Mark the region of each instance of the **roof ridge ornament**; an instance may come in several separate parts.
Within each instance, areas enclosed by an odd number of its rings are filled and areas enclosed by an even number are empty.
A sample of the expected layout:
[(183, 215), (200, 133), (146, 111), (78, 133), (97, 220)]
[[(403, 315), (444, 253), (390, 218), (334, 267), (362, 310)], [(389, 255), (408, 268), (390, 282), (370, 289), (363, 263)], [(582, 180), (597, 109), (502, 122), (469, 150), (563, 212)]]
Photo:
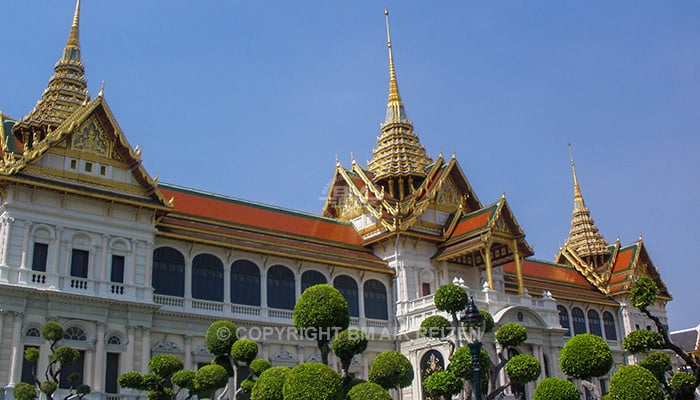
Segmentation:
[(398, 85), (393, 57), (393, 53), (390, 30), (389, 16), (389, 12), (386, 7), (384, 11), (385, 16), (389, 62), (389, 93), (385, 123), (400, 122), (407, 122), (404, 106), (399, 93)]

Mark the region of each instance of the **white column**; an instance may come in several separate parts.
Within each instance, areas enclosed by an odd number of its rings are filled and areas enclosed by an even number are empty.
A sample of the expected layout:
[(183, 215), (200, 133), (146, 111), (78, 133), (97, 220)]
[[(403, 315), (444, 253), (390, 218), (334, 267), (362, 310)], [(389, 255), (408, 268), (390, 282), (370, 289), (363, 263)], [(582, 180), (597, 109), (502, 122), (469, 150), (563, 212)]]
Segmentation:
[(184, 358), (184, 369), (194, 369), (192, 363), (192, 336), (190, 335), (185, 335), (184, 338), (184, 353), (185, 351)]
[(49, 259), (50, 261), (47, 267), (47, 272), (52, 275), (58, 274), (58, 269), (61, 257), (61, 246), (62, 244), (61, 239), (61, 235), (63, 230), (63, 226), (56, 226), (56, 237), (55, 241), (54, 246), (50, 246), (50, 255)]
[(95, 350), (94, 343), (90, 343), (90, 345), (85, 351), (84, 370), (83, 383), (89, 385), (94, 383), (93, 379), (94, 379), (93, 375), (95, 372), (95, 366), (94, 362), (95, 356)]
[(224, 308), (224, 312), (228, 315), (231, 311), (231, 264), (229, 263), (224, 265), (224, 296), (223, 300)]
[(23, 312), (14, 312), (14, 318), (12, 340), (10, 362), (10, 368), (8, 380), (8, 384), (11, 386), (19, 382), (23, 360), (23, 347), (21, 344), (21, 338), (22, 334), (21, 330), (23, 321)]
[(127, 325), (127, 334), (126, 353), (124, 359), (123, 365), (120, 372), (124, 373), (130, 371), (135, 370), (134, 362), (135, 352), (135, 340), (134, 327), (130, 325)]
[(148, 363), (150, 359), (151, 341), (151, 329), (147, 327), (142, 327), (142, 339), (141, 362), (141, 373), (148, 373)]
[(22, 250), (20, 266), (20, 269), (27, 269), (27, 262), (29, 242), (29, 238), (32, 222), (30, 221), (25, 221)]
[(192, 292), (191, 288), (192, 284), (192, 258), (188, 256), (185, 260), (185, 277), (184, 300), (184, 304), (186, 309), (191, 308), (192, 298)]
[[(364, 292), (364, 282), (360, 282), (358, 286), (358, 302), (360, 322), (360, 326), (364, 326), (364, 321), (366, 317), (365, 313)], [(388, 303), (391, 304), (390, 300)], [(389, 296), (389, 293), (386, 294)], [(394, 308), (396, 307), (392, 307), (390, 308)]]
[(2, 335), (4, 327), (4, 323), (5, 315), (6, 314), (4, 310), (0, 310), (0, 349), (2, 349), (2, 341), (3, 337)]
[(106, 324), (103, 322), (97, 322), (97, 332), (95, 340), (95, 358), (94, 369), (96, 372), (93, 378), (93, 390), (96, 392), (102, 392), (104, 389), (104, 372), (106, 367), (105, 360), (105, 330)]
[(108, 257), (108, 243), (111, 236), (104, 234), (106, 235), (102, 235), (101, 260), (101, 270), (99, 276), (99, 280), (103, 282), (109, 280), (107, 271), (109, 270), (111, 271), (109, 262)]
[(2, 257), (0, 261), (0, 265), (5, 266), (7, 265), (8, 255), (10, 247), (11, 237), (11, 232), (12, 224), (15, 219), (6, 215), (2, 217), (3, 236), (3, 240), (4, 238)]

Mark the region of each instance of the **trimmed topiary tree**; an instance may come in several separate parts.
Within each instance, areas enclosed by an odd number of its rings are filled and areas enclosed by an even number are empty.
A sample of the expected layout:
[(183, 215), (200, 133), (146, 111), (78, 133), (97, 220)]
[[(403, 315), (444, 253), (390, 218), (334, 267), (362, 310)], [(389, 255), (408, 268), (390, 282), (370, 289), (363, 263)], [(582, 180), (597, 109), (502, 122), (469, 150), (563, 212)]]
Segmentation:
[(559, 378), (550, 377), (545, 379), (535, 388), (533, 400), (580, 400), (581, 396), (576, 386), (571, 382), (567, 380)]
[(692, 400), (696, 399), (695, 394), (695, 389), (698, 385), (695, 378), (691, 373), (680, 371), (674, 374), (670, 380), (669, 384), (671, 399), (676, 400)]
[(663, 338), (658, 332), (647, 330), (636, 330), (629, 333), (623, 340), (623, 348), (624, 350), (633, 354), (643, 353), (653, 349), (661, 349), (663, 346)]
[(420, 326), (420, 334), (423, 336), (435, 339), (443, 339), (447, 337), (452, 334), (453, 330), (452, 323), (444, 317), (440, 315), (436, 315), (425, 318), (427, 319), (423, 320)]
[(282, 389), (287, 376), (291, 370), (286, 367), (272, 367), (262, 372), (254, 384), (251, 393), (251, 400), (283, 400), (283, 396)]
[(511, 384), (519, 384), (523, 385), (537, 379), (541, 372), (541, 366), (538, 360), (533, 357), (533, 356), (525, 354), (519, 354), (510, 358), (506, 365), (505, 370)]
[(386, 390), (377, 384), (370, 382), (364, 382), (356, 385), (351, 388), (347, 394), (344, 400), (391, 400), (391, 396), (386, 392)]
[(644, 367), (652, 373), (661, 384), (666, 385), (667, 381), (666, 375), (672, 370), (671, 357), (667, 353), (659, 352), (654, 352), (647, 355), (640, 361), (638, 365)]
[(354, 356), (360, 354), (367, 348), (368, 342), (367, 336), (361, 330), (351, 328), (340, 332), (333, 342), (333, 352), (339, 359), (341, 363), (341, 371), (343, 379), (352, 379), (348, 372)]
[(316, 341), (324, 364), (328, 365), (328, 355), (330, 351), (330, 344), (336, 334), (348, 328), (350, 319), (348, 303), (337, 289), (327, 284), (319, 284), (307, 288), (302, 294), (294, 307), (293, 320), (294, 325), (304, 337)]
[(568, 340), (561, 352), (560, 363), (560, 367), (563, 373), (573, 378), (580, 379), (583, 386), (594, 392), (597, 398), (601, 398), (600, 388), (589, 380), (593, 378), (605, 375), (609, 372), (613, 365), (613, 360), (612, 353), (606, 341), (599, 336), (586, 333), (577, 335)]
[(340, 375), (327, 365), (322, 363), (306, 362), (295, 367), (290, 371), (285, 380), (282, 391), (284, 400), (338, 400), (342, 394), (341, 381)]
[(387, 390), (392, 389), (400, 390), (402, 388), (410, 386), (414, 378), (414, 374), (413, 367), (408, 359), (404, 355), (397, 351), (386, 351), (377, 355), (370, 366), (369, 375), (369, 381), (377, 384)]
[(448, 400), (452, 399), (452, 396), (460, 393), (463, 387), (463, 381), (460, 377), (456, 376), (453, 370), (447, 370), (435, 372), (430, 375), (424, 380), (423, 385), (426, 391), (432, 399), (437, 400), (439, 399)]
[(663, 400), (665, 395), (658, 381), (651, 372), (640, 366), (633, 365), (629, 366), (621, 366), (613, 375), (610, 382), (610, 390), (606, 396), (606, 400)]
[(37, 392), (35, 386), (25, 382), (21, 382), (16, 384), (13, 390), (13, 394), (16, 400), (33, 400), (37, 398)]

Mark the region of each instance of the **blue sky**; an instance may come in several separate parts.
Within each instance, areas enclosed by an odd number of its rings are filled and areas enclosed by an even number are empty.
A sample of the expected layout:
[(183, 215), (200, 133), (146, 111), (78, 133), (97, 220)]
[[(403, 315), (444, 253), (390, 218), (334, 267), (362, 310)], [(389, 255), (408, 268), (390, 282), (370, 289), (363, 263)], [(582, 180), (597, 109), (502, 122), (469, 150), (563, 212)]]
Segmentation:
[[(699, 242), (700, 98), (700, 1), (518, 1), (496, 2), (350, 1), (99, 1), (83, 0), (81, 27), (82, 54), (91, 93), (96, 94), (104, 79), (106, 98), (132, 145), (141, 145), (145, 168), (163, 181), (288, 208), (319, 213), (337, 158), (348, 167), (352, 154), (362, 165), (370, 158), (384, 113), (388, 84), (387, 59), (383, 7), (390, 7), (394, 50), (399, 85), (408, 115), (431, 156), (455, 154), (482, 202), (489, 204), (505, 193), (538, 258), (551, 260), (568, 234), (573, 193), (566, 141), (571, 139), (584, 198), (605, 238), (630, 243), (642, 234), (650, 254), (675, 298), (668, 307), (672, 330), (698, 325), (697, 291), (700, 286), (700, 263), (695, 255)], [(46, 85), (67, 38), (74, 0), (30, 0), (3, 3), (0, 75), (0, 110), (16, 118), (28, 113)]]

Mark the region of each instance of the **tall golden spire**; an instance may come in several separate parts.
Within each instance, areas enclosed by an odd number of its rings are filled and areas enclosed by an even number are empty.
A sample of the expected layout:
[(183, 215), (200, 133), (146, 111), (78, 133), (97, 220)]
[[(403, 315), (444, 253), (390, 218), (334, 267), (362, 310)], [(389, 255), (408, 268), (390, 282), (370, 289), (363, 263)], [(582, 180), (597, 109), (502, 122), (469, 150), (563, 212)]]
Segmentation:
[(31, 112), (16, 125), (15, 132), (21, 132), (25, 136), (39, 135), (40, 137), (34, 137), (30, 142), (43, 139), (47, 132), (58, 126), (89, 99), (83, 64), (80, 55), (79, 32), (80, 8), (80, 0), (76, 0), (76, 4), (69, 36), (61, 57), (54, 66), (54, 74), (50, 79), (47, 87)]
[(589, 261), (594, 261), (594, 264), (600, 265), (605, 261), (599, 256), (607, 256), (610, 252), (608, 248), (608, 244), (596, 226), (593, 219), (590, 214), (590, 210), (586, 206), (580, 188), (576, 172), (571, 145), (569, 141), (570, 160), (574, 184), (574, 205), (569, 236), (566, 243), (568, 247), (572, 248), (580, 257), (589, 259)]
[[(398, 178), (415, 177), (422, 178), (426, 176), (425, 168), (432, 163), (432, 159), (428, 156), (417, 135), (414, 131), (412, 123), (407, 119), (405, 110), (399, 92), (395, 69), (389, 23), (388, 10), (384, 10), (385, 15), (389, 61), (389, 94), (387, 104), (385, 121), (381, 124), (381, 134), (377, 141), (377, 146), (373, 151), (372, 159), (368, 163), (367, 169), (374, 173), (377, 180)], [(407, 183), (408, 187), (399, 189), (400, 192), (407, 194), (413, 190), (412, 183)]]

